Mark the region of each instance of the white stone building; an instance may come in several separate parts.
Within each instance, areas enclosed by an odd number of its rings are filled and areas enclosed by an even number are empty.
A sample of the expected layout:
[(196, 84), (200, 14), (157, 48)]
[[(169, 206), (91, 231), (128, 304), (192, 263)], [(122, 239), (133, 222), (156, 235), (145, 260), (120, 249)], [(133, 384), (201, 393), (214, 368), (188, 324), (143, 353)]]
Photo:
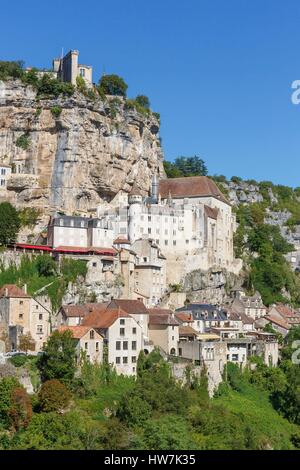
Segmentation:
[(5, 164), (0, 162), (0, 191), (2, 190), (6, 190), (7, 186), (7, 182), (11, 175), (11, 166)]
[(143, 197), (137, 188), (133, 188), (128, 197), (128, 204), (108, 209), (100, 206), (97, 212), (98, 218), (111, 222), (116, 237), (121, 234), (133, 243), (137, 240), (143, 238), (152, 239), (162, 250), (167, 259), (168, 267), (168, 282), (174, 283), (179, 281), (184, 273), (199, 268), (206, 270), (215, 265), (233, 272), (238, 272), (241, 266), (239, 260), (234, 260), (233, 247), (233, 235), (236, 229), (236, 220), (229, 203), (213, 181), (206, 177), (195, 177), (164, 179), (158, 182), (154, 176), (151, 191), (151, 197)]

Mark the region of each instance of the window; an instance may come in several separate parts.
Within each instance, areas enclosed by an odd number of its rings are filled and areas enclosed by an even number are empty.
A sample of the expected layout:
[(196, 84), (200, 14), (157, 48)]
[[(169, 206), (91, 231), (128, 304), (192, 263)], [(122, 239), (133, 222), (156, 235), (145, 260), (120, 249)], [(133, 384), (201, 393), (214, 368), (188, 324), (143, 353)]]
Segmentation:
[(43, 314), (39, 314), (39, 320), (43, 320)]
[(148, 234), (151, 234), (151, 228), (148, 228)]
[(232, 361), (238, 361), (238, 354), (232, 354)]
[(97, 263), (95, 262), (93, 262), (92, 265), (93, 267), (97, 267)]
[(125, 334), (125, 328), (120, 328), (120, 336), (124, 336)]
[(90, 339), (94, 339), (94, 330), (91, 330), (90, 333)]
[(168, 235), (168, 229), (165, 229), (165, 235)]
[(132, 341), (132, 350), (136, 350), (137, 345), (136, 341)]
[(80, 68), (80, 75), (81, 77), (85, 77), (85, 69), (84, 68)]
[(85, 350), (89, 349), (88, 348), (88, 342), (85, 342)]
[(186, 244), (189, 244), (189, 240), (186, 240)]
[(95, 347), (96, 352), (99, 352), (99, 342), (96, 342)]
[(23, 301), (19, 301), (19, 305), (23, 305), (24, 302)]
[(133, 362), (131, 363), (136, 363), (136, 356), (132, 356), (131, 361)]
[(136, 334), (136, 328), (134, 328), (136, 327), (132, 328), (132, 334)]
[(174, 336), (172, 336), (172, 341), (174, 341)]
[(23, 313), (20, 313), (19, 315), (19, 319), (23, 319)]
[(36, 309), (37, 311), (39, 307), (37, 306), (39, 305), (36, 305)]
[(120, 357), (116, 357), (116, 364), (120, 364), (121, 362), (121, 358)]
[(148, 221), (151, 221), (151, 216), (148, 216)]
[(176, 240), (173, 240), (173, 246), (176, 246)]
[(127, 357), (123, 357), (123, 364), (128, 364), (128, 358)]
[(123, 341), (123, 350), (128, 350), (128, 341)]
[(41, 325), (37, 325), (37, 334), (42, 334), (43, 332), (43, 326)]
[(168, 244), (168, 240), (164, 240), (166, 241), (164, 243), (166, 247)]
[(116, 350), (121, 350), (121, 341), (116, 341)]
[(125, 319), (120, 319), (120, 325), (125, 325)]

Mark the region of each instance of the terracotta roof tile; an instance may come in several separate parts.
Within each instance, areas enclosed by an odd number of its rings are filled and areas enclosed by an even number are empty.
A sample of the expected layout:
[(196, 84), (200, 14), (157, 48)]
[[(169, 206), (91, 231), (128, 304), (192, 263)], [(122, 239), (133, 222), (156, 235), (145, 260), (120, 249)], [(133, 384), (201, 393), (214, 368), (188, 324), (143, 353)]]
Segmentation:
[(179, 336), (198, 336), (198, 332), (196, 330), (189, 326), (180, 326), (179, 329)]
[(6, 284), (2, 286), (0, 290), (0, 297), (4, 297), (21, 298), (30, 298), (30, 295), (26, 294), (24, 291), (24, 290), (13, 284)]
[(96, 310), (99, 311), (105, 310), (108, 304), (108, 302), (104, 303), (91, 303), (75, 305), (63, 305), (61, 309), (65, 316), (70, 317), (83, 317), (92, 311)]
[(265, 315), (267, 316), (263, 317), (272, 323), (273, 323), (287, 330), (289, 330), (291, 328), (289, 324), (283, 320), (281, 320), (277, 318), (270, 315)]
[(149, 317), (149, 325), (160, 325), (171, 326), (169, 325), (175, 326), (179, 326), (179, 322), (175, 319), (175, 317), (170, 314), (165, 314), (159, 313), (161, 314), (150, 314)]
[(87, 326), (95, 328), (105, 329), (110, 327), (118, 318), (125, 318), (130, 316), (126, 312), (121, 309), (115, 308), (117, 309), (108, 309), (101, 311), (94, 310), (86, 316), (82, 322), (82, 326)]
[(61, 326), (58, 330), (59, 332), (70, 331), (71, 331), (73, 336), (75, 339), (79, 339), (82, 337), (92, 329), (90, 326), (85, 326), (79, 325), (81, 326)]
[(138, 300), (116, 299), (112, 299), (107, 308), (109, 309), (113, 308), (117, 308), (119, 307), (123, 310), (129, 314), (148, 314), (148, 311), (142, 301)]
[(201, 197), (210, 196), (222, 201), (229, 205), (229, 203), (214, 181), (209, 178), (205, 176), (193, 176), (191, 177), (185, 177), (177, 178), (163, 179), (159, 181), (159, 193), (162, 198), (168, 198), (169, 194), (174, 198), (197, 197)]
[(193, 320), (194, 322), (192, 313), (186, 312), (177, 312), (176, 311), (175, 316), (179, 321), (183, 323), (184, 322), (191, 322), (192, 324)]

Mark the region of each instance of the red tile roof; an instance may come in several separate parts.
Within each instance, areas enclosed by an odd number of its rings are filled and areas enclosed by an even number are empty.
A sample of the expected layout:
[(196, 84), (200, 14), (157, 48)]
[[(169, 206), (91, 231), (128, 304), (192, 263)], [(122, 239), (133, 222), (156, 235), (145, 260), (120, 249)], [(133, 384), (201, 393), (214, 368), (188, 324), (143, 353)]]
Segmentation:
[(131, 244), (131, 243), (128, 239), (124, 237), (125, 238), (121, 237), (117, 237), (113, 242), (113, 244)]
[(96, 310), (99, 311), (105, 310), (108, 304), (108, 302), (104, 303), (92, 303), (73, 305), (63, 305), (61, 308), (62, 312), (68, 317), (83, 317), (92, 311)]
[[(289, 307), (282, 304), (279, 304), (272, 307), (276, 309), (278, 313), (280, 313), (283, 317), (287, 318), (290, 317), (294, 317), (298, 315)], [(271, 308), (270, 311), (272, 308), (271, 306)]]
[(149, 308), (147, 309), (149, 314), (151, 315), (164, 314), (171, 314), (175, 313), (170, 309), (166, 309), (157, 307), (155, 308)]
[(144, 304), (139, 300), (116, 299), (115, 299), (112, 299), (107, 308), (109, 309), (113, 308), (117, 308), (119, 307), (123, 310), (129, 314), (148, 314), (148, 311)]
[(289, 324), (283, 320), (281, 320), (277, 318), (270, 315), (266, 315), (264, 318), (268, 320), (268, 321), (277, 325), (287, 330), (289, 330), (291, 328)]
[(81, 326), (62, 326), (57, 330), (60, 332), (71, 331), (73, 336), (75, 339), (79, 339), (81, 338), (92, 329), (90, 326), (83, 326), (79, 325)]
[(192, 313), (186, 312), (177, 312), (176, 311), (175, 316), (179, 321), (183, 323), (184, 322), (193, 322), (193, 317)]
[(20, 298), (30, 298), (30, 295), (26, 294), (22, 289), (17, 286), (13, 284), (4, 284), (0, 289), (0, 297)]
[(162, 313), (158, 314), (150, 314), (149, 317), (149, 326), (153, 325), (178, 326), (179, 326), (179, 323), (174, 316), (171, 315), (173, 314), (165, 314)]
[(82, 325), (91, 327), (96, 328), (104, 329), (108, 328), (119, 318), (125, 318), (130, 316), (126, 312), (121, 309), (115, 308), (117, 309), (108, 309), (101, 311), (94, 310), (85, 317), (82, 322)]
[(159, 181), (159, 193), (162, 198), (168, 198), (169, 194), (174, 198), (197, 197), (201, 197), (210, 196), (229, 204), (225, 197), (216, 184), (212, 180), (205, 176), (191, 176), (193, 177), (173, 178), (167, 179), (163, 179)]
[(55, 248), (54, 247), (53, 252), (74, 253), (90, 254), (109, 255), (113, 256), (116, 255), (117, 251), (113, 248), (91, 247), (69, 246), (59, 246)]

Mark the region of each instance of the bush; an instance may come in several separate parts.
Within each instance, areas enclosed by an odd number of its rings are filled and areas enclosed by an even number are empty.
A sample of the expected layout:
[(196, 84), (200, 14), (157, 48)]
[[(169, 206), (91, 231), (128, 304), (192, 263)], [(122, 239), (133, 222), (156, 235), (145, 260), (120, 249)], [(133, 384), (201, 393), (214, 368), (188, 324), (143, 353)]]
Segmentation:
[(144, 95), (138, 95), (135, 99), (136, 103), (137, 103), (144, 108), (149, 109), (150, 107), (150, 102), (148, 97)]
[(51, 108), (51, 112), (54, 117), (58, 118), (60, 115), (62, 111), (62, 108), (59, 106), (55, 106)]
[(23, 61), (0, 61), (0, 80), (6, 80), (9, 78), (21, 78), (24, 72), (23, 69)]
[(102, 92), (107, 95), (122, 96), (126, 97), (126, 93), (128, 86), (123, 79), (117, 75), (113, 74), (111, 75), (104, 75), (99, 82), (99, 87)]
[(17, 138), (16, 142), (16, 146), (22, 148), (23, 150), (27, 150), (29, 148), (30, 144), (30, 140), (28, 135), (26, 134), (24, 134)]
[(20, 221), (22, 227), (28, 226), (30, 227), (34, 227), (37, 223), (38, 220), (41, 214), (41, 211), (32, 207), (26, 207), (18, 211), (18, 213)]
[(49, 255), (40, 255), (36, 257), (35, 262), (35, 263), (38, 273), (40, 276), (49, 277), (56, 274), (56, 263), (54, 259)]
[(16, 356), (12, 356), (9, 360), (15, 367), (21, 367), (27, 362), (27, 358), (26, 355), (14, 355)]
[(0, 245), (5, 245), (16, 242), (15, 241), (20, 228), (20, 221), (18, 213), (14, 207), (8, 202), (4, 202), (0, 204)]
[(9, 411), (9, 415), (11, 424), (17, 432), (20, 428), (26, 428), (29, 424), (32, 417), (32, 407), (31, 400), (29, 396), (23, 387), (19, 387), (12, 390), (11, 405)]
[(68, 405), (71, 399), (71, 393), (63, 383), (56, 379), (52, 379), (47, 381), (43, 383), (38, 396), (40, 409), (45, 412), (59, 411), (65, 409)]

